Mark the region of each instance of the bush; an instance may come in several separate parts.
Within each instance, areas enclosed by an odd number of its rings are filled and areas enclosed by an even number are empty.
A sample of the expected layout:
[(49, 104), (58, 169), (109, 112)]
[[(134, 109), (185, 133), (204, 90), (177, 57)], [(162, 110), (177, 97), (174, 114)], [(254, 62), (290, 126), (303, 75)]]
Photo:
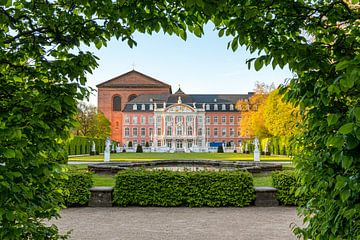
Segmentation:
[[(100, 153), (98, 152), (103, 152), (105, 147), (105, 139), (92, 138), (88, 137), (80, 136), (75, 136), (68, 144), (67, 148), (68, 154), (69, 155), (91, 154), (91, 155), (98, 154)], [(94, 142), (95, 142), (96, 149), (96, 153), (95, 153), (91, 151), (93, 141)]]
[(64, 204), (67, 206), (82, 206), (87, 204), (89, 200), (90, 196), (90, 188), (91, 188), (93, 184), (92, 177), (92, 173), (87, 171), (72, 171), (66, 173), (68, 179), (64, 180), (63, 186), (64, 198)]
[(277, 194), (277, 198), (280, 204), (287, 205), (296, 205), (300, 206), (304, 205), (307, 201), (308, 198), (304, 195), (296, 195), (296, 191), (300, 186), (300, 182), (295, 172), (290, 170), (286, 170), (288, 171), (280, 171), (272, 172), (272, 176), (273, 186), (278, 189)]
[(150, 147), (149, 144), (149, 142), (146, 142), (145, 145), (146, 148)]
[(125, 170), (118, 173), (116, 177), (116, 184), (114, 190), (114, 204), (121, 206), (160, 206), (164, 207), (173, 206), (187, 206), (194, 207), (209, 206), (213, 207), (228, 206), (235, 206), (242, 207), (250, 204), (255, 198), (252, 174), (243, 171), (221, 172), (184, 172), (162, 171), (130, 170)]
[(224, 153), (224, 151), (223, 146), (218, 146), (217, 151), (217, 153)]
[(137, 153), (143, 153), (143, 150), (141, 145), (137, 145), (136, 152)]

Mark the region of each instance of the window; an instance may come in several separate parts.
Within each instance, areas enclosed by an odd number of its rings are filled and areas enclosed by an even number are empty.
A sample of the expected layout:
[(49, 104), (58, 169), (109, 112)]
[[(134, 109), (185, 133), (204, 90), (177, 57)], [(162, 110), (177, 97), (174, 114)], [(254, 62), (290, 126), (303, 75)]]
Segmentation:
[(237, 133), (239, 138), (241, 135), (241, 128), (238, 128), (238, 132)]
[(130, 118), (127, 114), (125, 117), (125, 121), (124, 119), (125, 123), (125, 124), (129, 124), (130, 122)]
[(141, 110), (145, 110), (145, 104), (142, 104), (141, 106)]
[(193, 134), (193, 129), (190, 125), (187, 129), (187, 134), (188, 136), (192, 136)]
[(149, 124), (153, 125), (154, 123), (154, 119), (151, 115), (149, 118)]
[(216, 104), (214, 104), (214, 110), (217, 111), (218, 109), (218, 105)]
[(226, 110), (226, 105), (224, 104), (222, 104), (222, 110)]
[(208, 104), (206, 104), (206, 110), (210, 110), (210, 105)]
[(222, 128), (222, 137), (226, 137), (226, 128)]
[(172, 116), (166, 116), (165, 119), (166, 123), (171, 123), (172, 121)]
[(119, 96), (114, 96), (113, 99), (113, 111), (121, 111), (121, 97)]
[(137, 137), (138, 133), (138, 129), (136, 128), (131, 129), (133, 130), (133, 134), (132, 135), (133, 137)]
[(168, 136), (172, 136), (172, 127), (170, 126), (166, 128), (168, 129), (167, 130), (166, 135)]
[(141, 146), (143, 146), (144, 148), (145, 144), (145, 140), (141, 140)]
[(226, 124), (226, 116), (222, 116), (222, 124)]
[(133, 141), (133, 146), (136, 147), (138, 145), (138, 141), (136, 140)]
[(157, 142), (157, 146), (160, 147), (161, 147), (161, 140), (158, 140)]
[(153, 135), (153, 128), (149, 128), (149, 136), (152, 137)]
[(234, 105), (232, 104), (230, 104), (230, 110), (233, 111), (234, 109)]
[(198, 123), (201, 124), (203, 123), (203, 117), (202, 116), (198, 116)]
[(239, 125), (241, 121), (241, 117), (237, 117), (237, 122)]
[(125, 137), (129, 137), (130, 133), (130, 132), (129, 128), (125, 128)]
[(198, 128), (198, 134), (197, 132), (198, 136), (200, 136), (202, 135), (202, 128)]
[(153, 110), (153, 104), (150, 104), (149, 106), (149, 110)]
[(158, 116), (156, 118), (156, 124), (160, 124), (161, 122), (161, 118), (162, 117)]
[(231, 125), (234, 125), (234, 117), (232, 116), (231, 115), (229, 121)]
[(177, 136), (181, 136), (182, 134), (182, 126), (177, 126), (176, 129), (176, 134)]
[(214, 116), (214, 124), (218, 124), (218, 117), (216, 116)]
[(133, 104), (133, 110), (137, 110), (137, 104)]
[(191, 116), (187, 116), (186, 119), (187, 122), (192, 122), (193, 121), (193, 117)]
[(234, 128), (230, 128), (230, 137), (234, 137), (235, 135), (235, 133)]
[(141, 118), (140, 122), (141, 121), (142, 126), (143, 125), (147, 124), (146, 123), (146, 117), (145, 116), (141, 116), (140, 120)]
[(134, 124), (138, 124), (138, 117), (137, 116), (133, 116), (132, 119), (132, 123)]
[(157, 135), (161, 135), (161, 128), (157, 128)]
[(146, 129), (145, 128), (141, 128), (141, 136), (144, 137), (146, 136)]
[(180, 116), (176, 116), (176, 120), (175, 118), (176, 122), (176, 123), (181, 122), (182, 122), (182, 117)]
[(210, 124), (211, 119), (210, 116), (207, 116), (206, 119), (206, 124)]
[(206, 133), (207, 137), (210, 137), (210, 128), (206, 128)]
[(214, 137), (217, 137), (218, 135), (218, 128), (214, 128)]

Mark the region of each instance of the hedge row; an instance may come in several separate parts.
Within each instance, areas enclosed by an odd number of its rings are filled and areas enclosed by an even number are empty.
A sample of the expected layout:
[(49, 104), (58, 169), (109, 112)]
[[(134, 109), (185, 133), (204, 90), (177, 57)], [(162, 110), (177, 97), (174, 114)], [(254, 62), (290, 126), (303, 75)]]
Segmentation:
[[(274, 137), (270, 138), (265, 138), (260, 140), (259, 151), (263, 154), (265, 154), (266, 146), (267, 143), (268, 145), (268, 153), (276, 155), (293, 155), (294, 150), (290, 143), (290, 138), (288, 137)], [(248, 151), (251, 153), (255, 152), (254, 151), (254, 140), (245, 140), (242, 144), (242, 149), (244, 153), (245, 151), (246, 147), (246, 143), (248, 146)]]
[(172, 206), (185, 206), (194, 207), (209, 206), (213, 207), (228, 206), (233, 206), (242, 207), (248, 205), (255, 199), (255, 195), (252, 176), (250, 173), (241, 171), (225, 172), (184, 172), (162, 171), (132, 170), (120, 171), (116, 176), (116, 184), (114, 190), (114, 204), (121, 206), (161, 206), (165, 207)]
[(298, 194), (297, 195), (296, 190), (301, 186), (300, 181), (295, 172), (290, 170), (286, 170), (288, 171), (278, 171), (272, 172), (272, 176), (273, 186), (278, 189), (277, 194), (277, 198), (280, 204), (285, 205), (296, 205), (301, 206), (305, 204), (307, 202), (308, 198), (306, 195), (302, 194)]
[(90, 154), (93, 142), (95, 142), (96, 152), (101, 154), (104, 150), (105, 146), (105, 139), (101, 139), (88, 137), (79, 136), (75, 136), (70, 142), (67, 147), (68, 155)]
[(87, 205), (90, 198), (90, 188), (91, 188), (93, 184), (92, 177), (92, 173), (87, 171), (81, 171), (77, 170), (79, 171), (74, 171), (68, 172), (66, 173), (67, 177), (67, 178), (64, 182), (62, 187), (64, 198), (64, 202), (65, 206), (69, 207), (72, 206), (80, 206)]

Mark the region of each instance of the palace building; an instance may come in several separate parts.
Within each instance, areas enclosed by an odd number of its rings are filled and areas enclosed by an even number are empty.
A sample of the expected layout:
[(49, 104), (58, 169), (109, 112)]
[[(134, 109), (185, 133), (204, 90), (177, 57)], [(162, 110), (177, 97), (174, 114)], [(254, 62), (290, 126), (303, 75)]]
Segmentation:
[(127, 145), (130, 141), (135, 145), (140, 144), (144, 146), (148, 144), (154, 149), (166, 149), (176, 151), (184, 151), (195, 149), (199, 150), (221, 143), (233, 146), (239, 145), (242, 140), (239, 129), (241, 117), (241, 113), (234, 107), (239, 100), (247, 101), (253, 93), (243, 94), (186, 94), (180, 88), (174, 93), (169, 85), (139, 72), (133, 70), (97, 85), (98, 91), (98, 109), (111, 121), (111, 139), (123, 145)]

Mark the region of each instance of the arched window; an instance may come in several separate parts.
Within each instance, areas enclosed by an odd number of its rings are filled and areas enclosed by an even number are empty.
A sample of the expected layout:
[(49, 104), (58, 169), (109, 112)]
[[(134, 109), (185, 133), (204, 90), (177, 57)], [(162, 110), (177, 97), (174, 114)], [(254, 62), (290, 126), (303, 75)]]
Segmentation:
[(113, 99), (113, 111), (121, 111), (121, 97), (119, 96), (114, 96)]
[(137, 95), (133, 94), (128, 97), (128, 102), (129, 102), (137, 97)]

